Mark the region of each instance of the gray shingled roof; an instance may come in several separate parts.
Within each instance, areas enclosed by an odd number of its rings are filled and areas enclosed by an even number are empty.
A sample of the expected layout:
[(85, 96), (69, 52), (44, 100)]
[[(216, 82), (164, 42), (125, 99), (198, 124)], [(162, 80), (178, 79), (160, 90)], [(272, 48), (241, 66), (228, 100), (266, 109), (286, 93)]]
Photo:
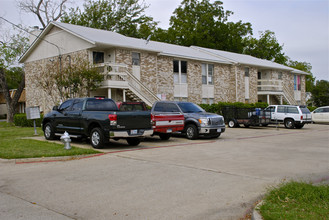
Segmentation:
[(236, 63), (245, 65), (256, 66), (266, 69), (279, 69), (289, 71), (294, 71), (295, 69), (267, 60), (258, 58), (248, 55), (224, 51), (211, 49), (199, 47), (191, 46), (194, 48), (198, 50), (206, 52), (214, 55), (220, 57), (225, 58), (230, 61)]
[[(278, 69), (300, 74), (307, 74), (307, 73), (270, 61), (257, 58), (247, 55), (211, 49), (193, 46), (188, 47), (153, 41), (146, 42), (146, 40), (128, 37), (114, 32), (70, 24), (57, 22), (51, 22), (41, 34), (41, 38), (47, 34), (54, 25), (70, 33), (95, 45), (106, 45), (125, 48), (155, 52), (161, 55), (189, 59), (218, 63), (233, 64), (233, 63), (252, 66), (256, 66), (265, 69)], [(27, 52), (21, 57), (20, 62), (24, 61), (28, 55), (32, 52), (34, 47), (40, 39), (37, 39), (31, 46)]]
[(161, 55), (164, 55), (176, 57), (181, 57), (191, 59), (220, 63), (225, 63), (229, 64), (232, 63), (226, 60), (194, 49), (190, 47), (181, 46), (165, 43), (153, 41), (146, 42), (146, 40), (129, 37), (116, 33), (109, 31), (102, 30), (96, 29), (80, 26), (64, 23), (56, 22), (51, 22), (56, 26), (68, 31), (69, 32), (90, 42), (90, 43), (108, 45), (119, 47), (136, 49), (148, 51), (157, 52)]

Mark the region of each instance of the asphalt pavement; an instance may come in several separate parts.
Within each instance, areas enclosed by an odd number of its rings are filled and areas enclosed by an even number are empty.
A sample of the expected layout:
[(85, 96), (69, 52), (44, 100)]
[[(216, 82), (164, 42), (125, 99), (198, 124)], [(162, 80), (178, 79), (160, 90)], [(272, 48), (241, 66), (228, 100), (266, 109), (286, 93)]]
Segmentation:
[[(308, 181), (319, 183), (329, 183), (329, 125), (310, 124), (301, 129), (286, 129), (282, 127), (227, 128), (220, 138), (191, 140), (179, 137), (172, 138), (168, 141), (162, 141), (158, 137), (148, 138), (137, 147), (130, 147), (124, 141), (112, 142), (97, 155), (63, 160), (60, 158), (24, 160), (0, 160), (0, 219), (141, 219), (241, 219), (251, 214), (254, 206), (269, 188), (289, 179)], [(81, 147), (90, 147), (88, 143), (73, 142)]]

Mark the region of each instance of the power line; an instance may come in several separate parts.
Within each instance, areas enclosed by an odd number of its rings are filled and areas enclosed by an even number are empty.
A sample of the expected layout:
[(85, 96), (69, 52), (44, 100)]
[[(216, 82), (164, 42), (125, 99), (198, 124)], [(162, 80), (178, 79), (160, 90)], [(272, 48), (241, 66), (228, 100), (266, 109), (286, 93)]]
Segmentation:
[(24, 32), (28, 32), (27, 33), (32, 35), (39, 39), (40, 39), (54, 46), (58, 49), (59, 57), (61, 57), (61, 53), (60, 49), (66, 50), (63, 48), (61, 48), (57, 45), (53, 43), (48, 41), (48, 40), (42, 38), (35, 34), (30, 32), (23, 28), (18, 25), (17, 25), (10, 21), (6, 19), (1, 16), (0, 17), (0, 18), (12, 25), (17, 28), (24, 31)]

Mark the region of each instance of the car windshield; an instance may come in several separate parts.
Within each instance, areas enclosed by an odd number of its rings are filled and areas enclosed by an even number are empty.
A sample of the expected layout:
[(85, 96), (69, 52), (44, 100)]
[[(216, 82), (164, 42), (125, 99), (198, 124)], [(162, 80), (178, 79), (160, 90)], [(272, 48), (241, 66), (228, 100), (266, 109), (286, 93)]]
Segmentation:
[(184, 113), (195, 113), (204, 112), (204, 110), (202, 108), (195, 104), (193, 103), (186, 102), (182, 103), (178, 103), (178, 105)]

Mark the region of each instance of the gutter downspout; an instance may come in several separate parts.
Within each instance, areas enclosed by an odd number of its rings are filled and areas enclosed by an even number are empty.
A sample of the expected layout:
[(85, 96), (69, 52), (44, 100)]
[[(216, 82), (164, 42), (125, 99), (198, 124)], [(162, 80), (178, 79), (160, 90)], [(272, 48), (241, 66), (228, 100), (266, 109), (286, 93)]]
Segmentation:
[(235, 67), (235, 82), (236, 96), (236, 102), (238, 102), (238, 85), (237, 74), (238, 74), (237, 71), (238, 73), (237, 68), (237, 64)]

